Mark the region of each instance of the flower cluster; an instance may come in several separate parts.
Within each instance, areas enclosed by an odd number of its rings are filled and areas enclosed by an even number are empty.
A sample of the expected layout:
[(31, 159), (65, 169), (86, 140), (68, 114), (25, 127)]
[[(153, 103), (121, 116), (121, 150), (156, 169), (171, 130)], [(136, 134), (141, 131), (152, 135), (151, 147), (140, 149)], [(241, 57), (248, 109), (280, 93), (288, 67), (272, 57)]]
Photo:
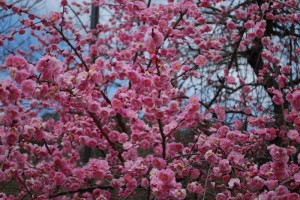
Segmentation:
[[(300, 80), (298, 76), (300, 55), (299, 3), (293, 0), (243, 1), (218, 0), (182, 1), (121, 0), (80, 2), (60, 0), (61, 10), (40, 15), (14, 1), (0, 0), (0, 16), (21, 15), (20, 22), (15, 28), (0, 33), (0, 48), (12, 53), (4, 58), (0, 68), (8, 75), (0, 80), (0, 199), (144, 199), (220, 199), (299, 199), (300, 179), (300, 113)], [(35, 38), (35, 42), (25, 49), (9, 49), (14, 42), (28, 36)], [(89, 28), (81, 21), (81, 17), (91, 13), (92, 24)], [(11, 185), (15, 186), (14, 191), (8, 191)]]

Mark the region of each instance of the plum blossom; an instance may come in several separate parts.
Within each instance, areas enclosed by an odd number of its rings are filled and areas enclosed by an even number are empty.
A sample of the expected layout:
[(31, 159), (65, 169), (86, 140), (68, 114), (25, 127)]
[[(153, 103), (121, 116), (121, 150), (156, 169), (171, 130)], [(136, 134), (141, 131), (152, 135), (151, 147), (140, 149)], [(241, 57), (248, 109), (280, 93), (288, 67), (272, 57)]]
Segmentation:
[(175, 181), (175, 174), (172, 170), (168, 169), (164, 170), (164, 169), (160, 171), (157, 174), (157, 178), (162, 182), (167, 185), (170, 184), (172, 184), (173, 181)]
[(103, 178), (109, 174), (109, 172), (110, 166), (109, 166), (107, 161), (106, 160), (90, 159), (88, 167), (89, 170), (91, 170), (92, 174), (93, 177), (102, 178)]
[(230, 21), (228, 23), (227, 21), (227, 26), (229, 29), (233, 29), (232, 30), (237, 28), (237, 26), (234, 22)]
[(14, 67), (18, 69), (19, 70), (27, 70), (29, 69), (29, 65), (27, 61), (24, 57), (16, 55), (10, 55), (6, 58), (5, 63), (7, 67)]
[(55, 182), (55, 184), (61, 186), (65, 183), (67, 179), (65, 175), (66, 174), (64, 174), (61, 172), (55, 172), (54, 178)]
[(204, 189), (200, 183), (196, 182), (191, 182), (193, 183), (188, 184), (187, 189), (189, 192), (199, 194), (203, 194), (204, 190)]
[(176, 189), (172, 191), (171, 190), (171, 195), (177, 200), (181, 200), (185, 199), (186, 195), (186, 190), (184, 189)]
[(292, 104), (293, 108), (297, 109), (298, 111), (300, 108), (300, 91), (295, 91), (292, 95), (291, 106)]
[(153, 166), (159, 170), (161, 170), (165, 168), (167, 164), (165, 160), (164, 159), (155, 157), (156, 158), (153, 158), (152, 162), (151, 162)]
[(250, 185), (251, 187), (255, 189), (260, 190), (265, 184), (265, 182), (261, 177), (257, 176), (256, 176), (251, 180)]
[(288, 138), (291, 138), (289, 139), (294, 140), (298, 138), (299, 136), (299, 132), (296, 130), (289, 130), (287, 134)]
[(6, 140), (7, 144), (12, 145), (14, 145), (18, 140), (18, 135), (16, 133), (12, 132), (8, 133), (8, 135), (6, 136)]
[(235, 187), (239, 187), (240, 185), (240, 179), (236, 178), (231, 178), (233, 179), (230, 179), (228, 183), (229, 187), (230, 189), (231, 187), (231, 189)]
[(287, 162), (289, 158), (287, 154), (287, 150), (284, 148), (273, 145), (268, 147), (270, 150), (270, 154), (272, 157), (272, 158), (274, 161)]
[(62, 71), (63, 64), (57, 59), (55, 57), (49, 56), (48, 55), (43, 57), (36, 63), (36, 67), (39, 73), (40, 72), (42, 74), (42, 78), (47, 80), (51, 79), (53, 75), (56, 75), (61, 73)]
[[(38, 44), (29, 44), (27, 52), (22, 48), (14, 50), (15, 55), (9, 55), (1, 67), (8, 75), (0, 84), (0, 184), (5, 186), (0, 194), (0, 199), (24, 199), (31, 195), (36, 199), (110, 199), (114, 198), (131, 199), (145, 196), (159, 200), (176, 200), (196, 198), (225, 200), (230, 199), (299, 199), (300, 174), (299, 170), (300, 160), (299, 148), (300, 140), (300, 90), (297, 78), (300, 50), (297, 44), (300, 16), (296, 1), (292, 0), (281, 3), (275, 0), (263, 1), (259, 5), (254, 1), (207, 0), (195, 1), (190, 0), (180, 1), (169, 0), (165, 3), (139, 0), (93, 0), (88, 2), (60, 0), (61, 11), (50, 12), (49, 16), (41, 15), (30, 9), (8, 1), (0, 0), (1, 13), (20, 15), (20, 24), (0, 34), (0, 46), (8, 48), (11, 41), (22, 37), (25, 32), (37, 39)], [(98, 6), (106, 10), (104, 20), (87, 30), (75, 17), (95, 12)], [(6, 185), (11, 182), (17, 184), (15, 194), (6, 194)]]
[(23, 93), (26, 97), (32, 97), (37, 86), (36, 87), (36, 82), (30, 79), (22, 81), (21, 85), (21, 89)]
[(295, 181), (296, 185), (300, 185), (300, 172), (299, 172), (295, 174), (294, 173), (293, 177)]
[(204, 66), (207, 62), (207, 61), (206, 57), (202, 55), (198, 55), (195, 59), (195, 64), (199, 65), (200, 66)]
[(255, 26), (255, 22), (253, 20), (249, 20), (244, 24), (245, 28), (249, 29), (254, 27)]

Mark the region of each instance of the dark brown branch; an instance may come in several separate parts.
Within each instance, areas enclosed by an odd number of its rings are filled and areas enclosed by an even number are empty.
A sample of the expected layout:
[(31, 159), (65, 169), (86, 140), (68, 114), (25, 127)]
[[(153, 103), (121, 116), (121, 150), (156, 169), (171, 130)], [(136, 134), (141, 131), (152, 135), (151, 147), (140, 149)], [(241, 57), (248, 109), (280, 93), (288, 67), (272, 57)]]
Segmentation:
[(160, 119), (156, 120), (158, 121), (160, 133), (162, 138), (162, 147), (163, 149), (162, 156), (164, 160), (166, 157), (166, 137), (163, 130), (163, 125)]
[(246, 30), (247, 29), (243, 28), (242, 29), (240, 32), (240, 38), (238, 42), (237, 42), (234, 50), (232, 54), (231, 59), (227, 66), (228, 70), (232, 67), (233, 63), (236, 58), (238, 50), (238, 48), (243, 38), (243, 34), (244, 34)]
[(207, 108), (210, 108), (212, 104), (216, 101), (221, 92), (224, 87), (225, 81), (226, 80), (222, 79), (220, 80), (221, 84), (218, 89), (215, 95), (211, 101), (207, 104)]
[(21, 180), (21, 179), (18, 175), (16, 176), (17, 178), (20, 182), (25, 188), (28, 193), (29, 194), (30, 194), (32, 200), (33, 195), (27, 187), (25, 183)]
[(49, 147), (46, 140), (44, 138), (43, 141), (47, 150), (50, 155), (52, 155), (52, 152)]
[(82, 57), (77, 50), (71, 43), (68, 38), (66, 38), (62, 31), (61, 31), (56, 27), (53, 28), (62, 36), (62, 38), (69, 46), (74, 52), (79, 59), (80, 59), (81, 63), (85, 68), (86, 71), (89, 71), (87, 64), (85, 62)]
[(86, 188), (81, 188), (75, 191), (67, 191), (58, 193), (51, 195), (49, 195), (49, 198), (54, 198), (60, 196), (69, 195), (78, 193), (91, 192), (95, 189), (97, 189), (97, 188), (106, 190), (109, 189), (114, 189), (113, 187), (109, 186), (94, 186)]
[(147, 7), (148, 8), (149, 8), (151, 4), (151, 0), (148, 0)]
[(87, 111), (87, 112), (93, 120), (97, 127), (105, 138), (111, 147), (118, 152), (118, 156), (119, 160), (123, 163), (125, 162), (124, 158), (122, 156), (122, 151), (121, 151), (116, 147), (115, 143), (111, 141), (107, 133), (106, 134), (104, 130), (103, 130), (101, 122), (100, 122), (95, 114), (91, 112)]
[(87, 34), (87, 30), (85, 26), (82, 21), (76, 13), (74, 9), (69, 5), (68, 6), (68, 7), (73, 13), (81, 25)]

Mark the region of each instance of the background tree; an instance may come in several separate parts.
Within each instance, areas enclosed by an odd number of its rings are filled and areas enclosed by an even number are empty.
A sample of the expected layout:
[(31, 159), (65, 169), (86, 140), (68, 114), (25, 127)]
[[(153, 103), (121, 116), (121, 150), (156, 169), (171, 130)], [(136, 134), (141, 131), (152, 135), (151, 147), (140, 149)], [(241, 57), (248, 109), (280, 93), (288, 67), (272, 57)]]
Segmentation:
[[(0, 95), (2, 111), (0, 133), (1, 140), (0, 153), (0, 182), (5, 184), (14, 181), (18, 184), (19, 193), (15, 196), (2, 192), (2, 198), (20, 198), (45, 199), (50, 198), (125, 199), (132, 198), (163, 199), (265, 199), (280, 198), (299, 199), (300, 172), (299, 135), (300, 118), (299, 65), (299, 27), (300, 12), (299, 3), (293, 0), (249, 1), (170, 1), (159, 4), (149, 1), (98, 1), (78, 3), (61, 0), (61, 12), (52, 12), (46, 17), (32, 13), (23, 8), (0, 1), (2, 8), (23, 16), (22, 25), (12, 33), (15, 39), (20, 30), (26, 28), (41, 44), (40, 51), (45, 53), (37, 61), (20, 55), (8, 55), (2, 68), (9, 70), (11, 78), (1, 81)], [(92, 16), (90, 30), (80, 18), (91, 10), (94, 14), (100, 11), (99, 19)], [(40, 117), (45, 108), (57, 113), (56, 119)], [(10, 40), (8, 35), (2, 42)]]

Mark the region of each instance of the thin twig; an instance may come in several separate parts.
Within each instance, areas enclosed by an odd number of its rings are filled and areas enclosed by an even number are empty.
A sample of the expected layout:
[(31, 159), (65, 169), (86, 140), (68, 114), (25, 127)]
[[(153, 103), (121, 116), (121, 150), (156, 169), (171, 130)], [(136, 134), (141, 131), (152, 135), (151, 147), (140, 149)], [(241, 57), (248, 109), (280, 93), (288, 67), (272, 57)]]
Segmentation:
[(206, 190), (207, 186), (208, 179), (210, 175), (211, 165), (210, 166), (208, 170), (207, 176), (205, 181), (204, 192), (202, 200), (205, 200), (206, 194), (207, 188)]

